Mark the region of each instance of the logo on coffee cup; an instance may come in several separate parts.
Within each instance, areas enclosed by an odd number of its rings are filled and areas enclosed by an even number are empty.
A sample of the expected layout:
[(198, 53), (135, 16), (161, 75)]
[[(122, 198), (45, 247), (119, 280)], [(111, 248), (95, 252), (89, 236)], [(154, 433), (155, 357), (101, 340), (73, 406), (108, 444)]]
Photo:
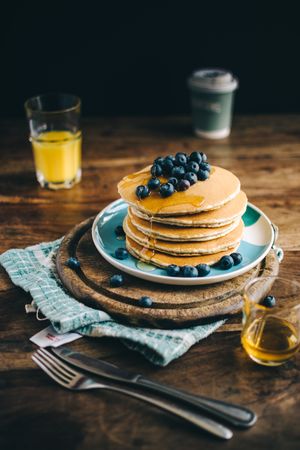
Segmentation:
[(211, 102), (200, 99), (192, 99), (192, 106), (198, 109), (209, 111), (220, 114), (221, 112), (221, 107), (220, 103), (216, 102)]

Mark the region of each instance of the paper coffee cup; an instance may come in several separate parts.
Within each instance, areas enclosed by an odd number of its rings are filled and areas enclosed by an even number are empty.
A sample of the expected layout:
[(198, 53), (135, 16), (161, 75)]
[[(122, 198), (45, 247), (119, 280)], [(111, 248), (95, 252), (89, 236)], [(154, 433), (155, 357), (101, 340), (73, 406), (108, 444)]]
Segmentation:
[(196, 135), (202, 137), (210, 139), (219, 139), (224, 138), (230, 134), (232, 117), (234, 91), (238, 88), (238, 80), (228, 71), (221, 69), (210, 68), (198, 70), (188, 79), (188, 84), (190, 91), (193, 122), (194, 130)]

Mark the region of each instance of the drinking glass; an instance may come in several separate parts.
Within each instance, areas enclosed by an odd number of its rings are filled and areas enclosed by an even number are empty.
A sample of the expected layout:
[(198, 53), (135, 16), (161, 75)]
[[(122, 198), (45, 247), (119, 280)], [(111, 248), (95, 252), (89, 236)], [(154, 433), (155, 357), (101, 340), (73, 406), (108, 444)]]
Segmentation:
[(32, 145), (37, 179), (41, 186), (50, 189), (57, 189), (70, 188), (81, 180), (81, 148), (82, 136), (80, 128), (80, 118), (81, 102), (77, 95), (54, 93), (36, 96), (29, 99), (25, 102), (25, 110), (29, 122), (30, 136), (30, 140)]
[[(252, 360), (260, 364), (270, 366), (275, 366), (283, 364), (295, 354), (299, 348), (300, 342), (300, 284), (296, 281), (278, 277), (262, 277), (251, 280), (244, 288), (243, 325), (241, 340), (243, 347)], [(267, 307), (265, 299), (272, 294), (275, 298), (273, 307)]]

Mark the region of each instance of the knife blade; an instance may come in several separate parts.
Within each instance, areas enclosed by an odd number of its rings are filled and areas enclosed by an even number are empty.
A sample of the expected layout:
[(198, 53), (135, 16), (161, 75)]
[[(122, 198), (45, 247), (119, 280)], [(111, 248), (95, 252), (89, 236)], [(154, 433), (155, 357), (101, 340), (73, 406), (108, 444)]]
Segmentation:
[(237, 426), (248, 427), (252, 426), (256, 422), (257, 418), (255, 413), (247, 408), (231, 403), (221, 401), (201, 396), (196, 396), (154, 381), (148, 379), (140, 374), (127, 371), (105, 361), (89, 357), (81, 353), (73, 351), (65, 347), (59, 348), (52, 348), (52, 352), (65, 361), (77, 367), (97, 375), (113, 380), (145, 388), (157, 393), (166, 395), (174, 400), (184, 402), (190, 406), (199, 408), (216, 416), (220, 417)]
[(114, 380), (124, 382), (130, 382), (135, 383), (141, 375), (132, 373), (105, 361), (89, 357), (81, 353), (73, 351), (65, 347), (57, 348), (52, 348), (52, 352), (54, 353), (62, 359), (74, 365), (79, 368), (83, 369), (89, 372)]

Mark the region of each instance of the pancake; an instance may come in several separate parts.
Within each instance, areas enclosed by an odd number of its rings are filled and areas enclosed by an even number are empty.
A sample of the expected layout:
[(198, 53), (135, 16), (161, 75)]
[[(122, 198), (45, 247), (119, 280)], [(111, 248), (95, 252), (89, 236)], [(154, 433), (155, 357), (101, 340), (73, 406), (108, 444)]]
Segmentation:
[[(246, 194), (241, 190), (238, 195), (224, 205), (216, 209), (205, 212), (202, 212), (190, 215), (171, 217), (172, 216), (165, 217), (153, 216), (152, 221), (156, 223), (162, 223), (166, 225), (170, 225), (184, 227), (219, 227), (231, 223), (239, 217), (243, 215), (246, 210), (247, 204), (247, 199)], [(130, 208), (130, 212), (141, 219), (150, 221), (150, 216), (149, 216), (136, 208)]]
[[(220, 207), (237, 196), (240, 190), (240, 181), (234, 174), (227, 170), (213, 165), (210, 176), (206, 181), (199, 181), (183, 192), (176, 192), (171, 196), (163, 199), (158, 192), (152, 191), (150, 195), (146, 199), (139, 200), (135, 193), (136, 187), (147, 183), (151, 177), (150, 171), (151, 165), (140, 171), (125, 177), (118, 183), (118, 192), (124, 201), (150, 216), (177, 216), (190, 214), (194, 214), (201, 211), (206, 211)], [(160, 181), (165, 181), (162, 177)]]
[(199, 242), (171, 242), (150, 238), (137, 229), (132, 223), (128, 215), (124, 220), (123, 226), (126, 236), (127, 236), (142, 246), (157, 251), (171, 255), (183, 255), (188, 256), (210, 254), (228, 250), (228, 249), (238, 245), (242, 237), (244, 227), (242, 219), (236, 228), (225, 236), (207, 241)]
[(218, 238), (224, 236), (237, 227), (240, 221), (240, 217), (231, 223), (217, 228), (201, 228), (197, 227), (189, 228), (187, 227), (183, 228), (166, 225), (159, 223), (155, 223), (141, 219), (133, 214), (132, 215), (131, 207), (128, 210), (128, 215), (132, 224), (145, 235), (152, 238), (169, 241), (183, 242), (186, 241), (194, 241), (199, 242)]
[(126, 247), (129, 253), (134, 257), (142, 261), (164, 268), (171, 264), (175, 264), (179, 266), (190, 265), (195, 266), (199, 264), (207, 264), (212, 265), (219, 261), (221, 257), (222, 257), (237, 250), (238, 245), (224, 252), (219, 252), (211, 255), (193, 256), (172, 256), (162, 253), (158, 252), (154, 252), (140, 245), (131, 239), (127, 235), (126, 240)]

